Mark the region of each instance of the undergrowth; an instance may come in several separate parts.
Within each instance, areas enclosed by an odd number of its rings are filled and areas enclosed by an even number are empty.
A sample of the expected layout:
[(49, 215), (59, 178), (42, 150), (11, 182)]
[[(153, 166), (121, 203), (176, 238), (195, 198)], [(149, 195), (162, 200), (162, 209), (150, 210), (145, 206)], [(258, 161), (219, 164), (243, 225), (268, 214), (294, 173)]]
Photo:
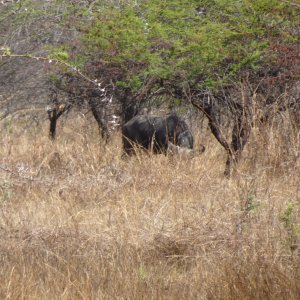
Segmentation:
[(223, 167), (226, 156), (220, 145), (203, 129), (201, 134), (196, 133), (196, 145), (204, 143), (207, 149), (205, 153), (190, 160), (179, 160), (173, 157), (141, 153), (134, 157), (122, 160), (121, 138), (117, 133), (106, 146), (99, 140), (97, 128), (79, 117), (68, 121), (59, 131), (57, 140), (53, 143), (47, 137), (48, 124), (40, 128), (33, 128), (17, 137), (18, 125), (14, 121), (13, 130), (3, 130), (1, 134), (0, 181), (0, 258), (1, 262), (0, 279), (0, 297), (15, 299), (265, 299), (300, 299), (299, 275), (299, 205), (300, 201), (299, 184), (299, 158), (293, 156), (295, 149), (299, 149), (299, 141), (290, 139), (291, 152), (281, 151), (287, 148), (286, 132), (281, 131), (289, 121), (287, 116), (282, 126), (268, 125), (269, 136), (276, 136), (276, 140), (267, 140), (263, 132), (254, 129), (238, 170), (230, 179), (224, 178)]

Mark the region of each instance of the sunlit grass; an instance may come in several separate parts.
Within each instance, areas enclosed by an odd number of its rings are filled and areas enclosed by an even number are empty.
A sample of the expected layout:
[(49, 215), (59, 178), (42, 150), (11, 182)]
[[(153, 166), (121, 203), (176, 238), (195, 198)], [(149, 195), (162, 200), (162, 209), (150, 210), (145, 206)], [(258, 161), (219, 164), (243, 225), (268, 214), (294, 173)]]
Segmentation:
[(48, 124), (40, 128), (33, 128), (19, 136), (15, 135), (13, 130), (1, 132), (2, 141), (0, 163), (0, 245), (1, 273), (0, 298), (55, 299), (300, 299), (299, 275), (299, 209), (300, 197), (299, 138), (295, 132), (288, 128), (288, 118), (280, 126), (270, 125), (267, 132), (254, 130), (238, 170), (229, 180), (223, 174), (226, 155), (221, 147), (204, 128), (197, 134), (196, 143), (205, 143), (207, 150), (203, 155), (189, 160), (178, 160), (169, 156), (140, 153), (136, 157), (121, 159), (122, 149), (120, 135), (116, 134), (107, 146), (100, 143), (96, 126), (86, 125), (84, 118), (75, 118), (59, 128), (57, 141), (53, 144), (47, 137)]

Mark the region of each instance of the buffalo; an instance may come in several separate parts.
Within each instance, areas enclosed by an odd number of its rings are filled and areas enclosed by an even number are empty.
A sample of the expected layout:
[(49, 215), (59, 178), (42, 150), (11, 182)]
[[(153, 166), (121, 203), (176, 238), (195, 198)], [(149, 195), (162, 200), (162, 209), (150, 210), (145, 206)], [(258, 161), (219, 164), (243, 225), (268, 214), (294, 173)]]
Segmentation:
[(138, 115), (134, 117), (122, 126), (123, 146), (124, 152), (129, 155), (134, 154), (136, 146), (144, 149), (151, 150), (155, 153), (167, 153), (168, 150), (174, 153), (174, 152), (181, 153), (182, 148), (186, 151), (193, 151), (194, 141), (193, 136), (185, 121), (175, 114), (173, 113), (164, 117), (144, 115)]

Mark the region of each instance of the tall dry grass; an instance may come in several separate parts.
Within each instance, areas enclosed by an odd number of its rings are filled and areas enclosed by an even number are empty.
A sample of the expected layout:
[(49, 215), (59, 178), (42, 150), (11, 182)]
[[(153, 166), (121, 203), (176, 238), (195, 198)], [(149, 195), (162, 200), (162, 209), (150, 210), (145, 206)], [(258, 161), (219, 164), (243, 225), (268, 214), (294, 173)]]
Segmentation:
[(300, 262), (299, 258), (300, 202), (299, 129), (291, 126), (289, 116), (281, 120), (258, 130), (254, 129), (250, 140), (245, 150), (238, 172), (229, 180), (223, 176), (225, 153), (209, 132), (202, 130), (196, 141), (206, 144), (207, 152), (191, 160), (179, 160), (161, 155), (154, 156), (141, 154), (126, 160), (121, 159), (121, 143), (118, 134), (106, 147), (99, 142), (97, 128), (80, 117), (71, 120), (59, 129), (57, 142), (51, 143), (47, 136), (47, 125), (18, 134), (21, 127), (16, 123), (1, 131), (0, 184), (0, 299), (300, 299)]

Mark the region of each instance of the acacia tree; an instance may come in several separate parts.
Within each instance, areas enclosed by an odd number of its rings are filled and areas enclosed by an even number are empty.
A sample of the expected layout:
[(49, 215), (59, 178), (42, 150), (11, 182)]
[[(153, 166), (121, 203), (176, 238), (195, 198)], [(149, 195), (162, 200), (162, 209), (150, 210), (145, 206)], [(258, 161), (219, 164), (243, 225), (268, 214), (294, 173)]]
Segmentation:
[[(282, 109), (299, 107), (299, 91), (296, 87), (299, 71), (299, 40), (300, 6), (289, 1), (268, 0), (240, 1), (209, 0), (131, 1), (95, 0), (97, 1), (55, 1), (43, 12), (46, 17), (55, 16), (62, 28), (77, 33), (72, 37), (48, 48), (49, 57), (63, 61), (80, 69), (91, 78), (103, 83), (115, 105), (115, 109), (122, 114), (124, 121), (132, 117), (147, 99), (156, 99), (162, 96), (169, 101), (176, 99), (177, 105), (187, 105), (191, 103), (207, 117), (211, 131), (228, 153), (225, 173), (229, 174), (231, 161), (236, 163), (247, 141), (251, 130), (253, 114), (252, 106), (262, 107), (261, 120), (267, 119), (273, 102)], [(82, 99), (95, 99), (90, 102), (95, 118), (101, 121), (111, 105), (100, 105), (101, 99), (93, 96), (93, 89), (88, 93), (86, 88), (79, 94), (78, 89), (75, 94), (81, 96), (74, 103), (82, 103)], [(222, 119), (222, 115), (228, 115), (232, 121), (231, 142), (225, 137)], [(287, 90), (295, 91), (288, 96), (288, 104), (277, 102)], [(52, 78), (66, 78), (59, 75), (68, 71), (61, 67)], [(57, 84), (66, 88), (69, 94), (74, 95), (74, 90), (68, 85)], [(25, 8), (38, 3), (32, 0), (22, 3)]]
[[(53, 140), (55, 136), (57, 119), (64, 113), (74, 106), (87, 108), (91, 111), (99, 125), (103, 139), (107, 139), (108, 133), (107, 123), (103, 108), (109, 100), (105, 89), (100, 82), (93, 78), (93, 74), (86, 74), (78, 68), (79, 64), (70, 51), (65, 51), (71, 47), (76, 47), (76, 42), (81, 34), (77, 28), (70, 29), (71, 21), (65, 18), (64, 11), (69, 7), (76, 6), (60, 1), (47, 2), (35, 1), (19, 1), (18, 3), (10, 2), (1, 7), (0, 16), (0, 70), (0, 79), (1, 83), (0, 88), (1, 95), (0, 104), (0, 118), (3, 122), (16, 118), (26, 117), (26, 121), (43, 119), (47, 116), (44, 112), (46, 106), (50, 125), (50, 135)], [(89, 3), (85, 2), (81, 8), (87, 9)], [(81, 21), (77, 18), (76, 22)]]
[[(84, 27), (85, 33), (81, 43), (86, 50), (85, 55), (93, 57), (96, 51), (101, 66), (123, 69), (122, 76), (113, 80), (114, 87), (119, 91), (126, 90), (130, 99), (119, 99), (126, 102), (125, 110), (133, 105), (139, 104), (149, 96), (166, 93), (170, 98), (179, 98), (182, 104), (190, 102), (207, 116), (210, 130), (228, 153), (225, 173), (229, 176), (231, 163), (237, 163), (250, 134), (253, 121), (253, 107), (258, 105), (263, 107), (260, 119), (266, 119), (270, 110), (269, 106), (279, 99), (281, 95), (294, 86), (297, 81), (299, 72), (299, 36), (298, 32), (300, 7), (288, 1), (265, 1), (261, 0), (251, 1), (178, 1), (174, 0), (165, 2), (159, 1), (138, 1), (125, 1), (118, 6), (108, 0), (102, 9), (93, 11), (91, 22)], [(220, 120), (224, 111), (231, 114), (232, 124), (231, 143), (225, 137)], [(299, 110), (299, 89), (289, 96), (289, 106)], [(281, 103), (281, 109), (285, 109), (287, 104)]]

